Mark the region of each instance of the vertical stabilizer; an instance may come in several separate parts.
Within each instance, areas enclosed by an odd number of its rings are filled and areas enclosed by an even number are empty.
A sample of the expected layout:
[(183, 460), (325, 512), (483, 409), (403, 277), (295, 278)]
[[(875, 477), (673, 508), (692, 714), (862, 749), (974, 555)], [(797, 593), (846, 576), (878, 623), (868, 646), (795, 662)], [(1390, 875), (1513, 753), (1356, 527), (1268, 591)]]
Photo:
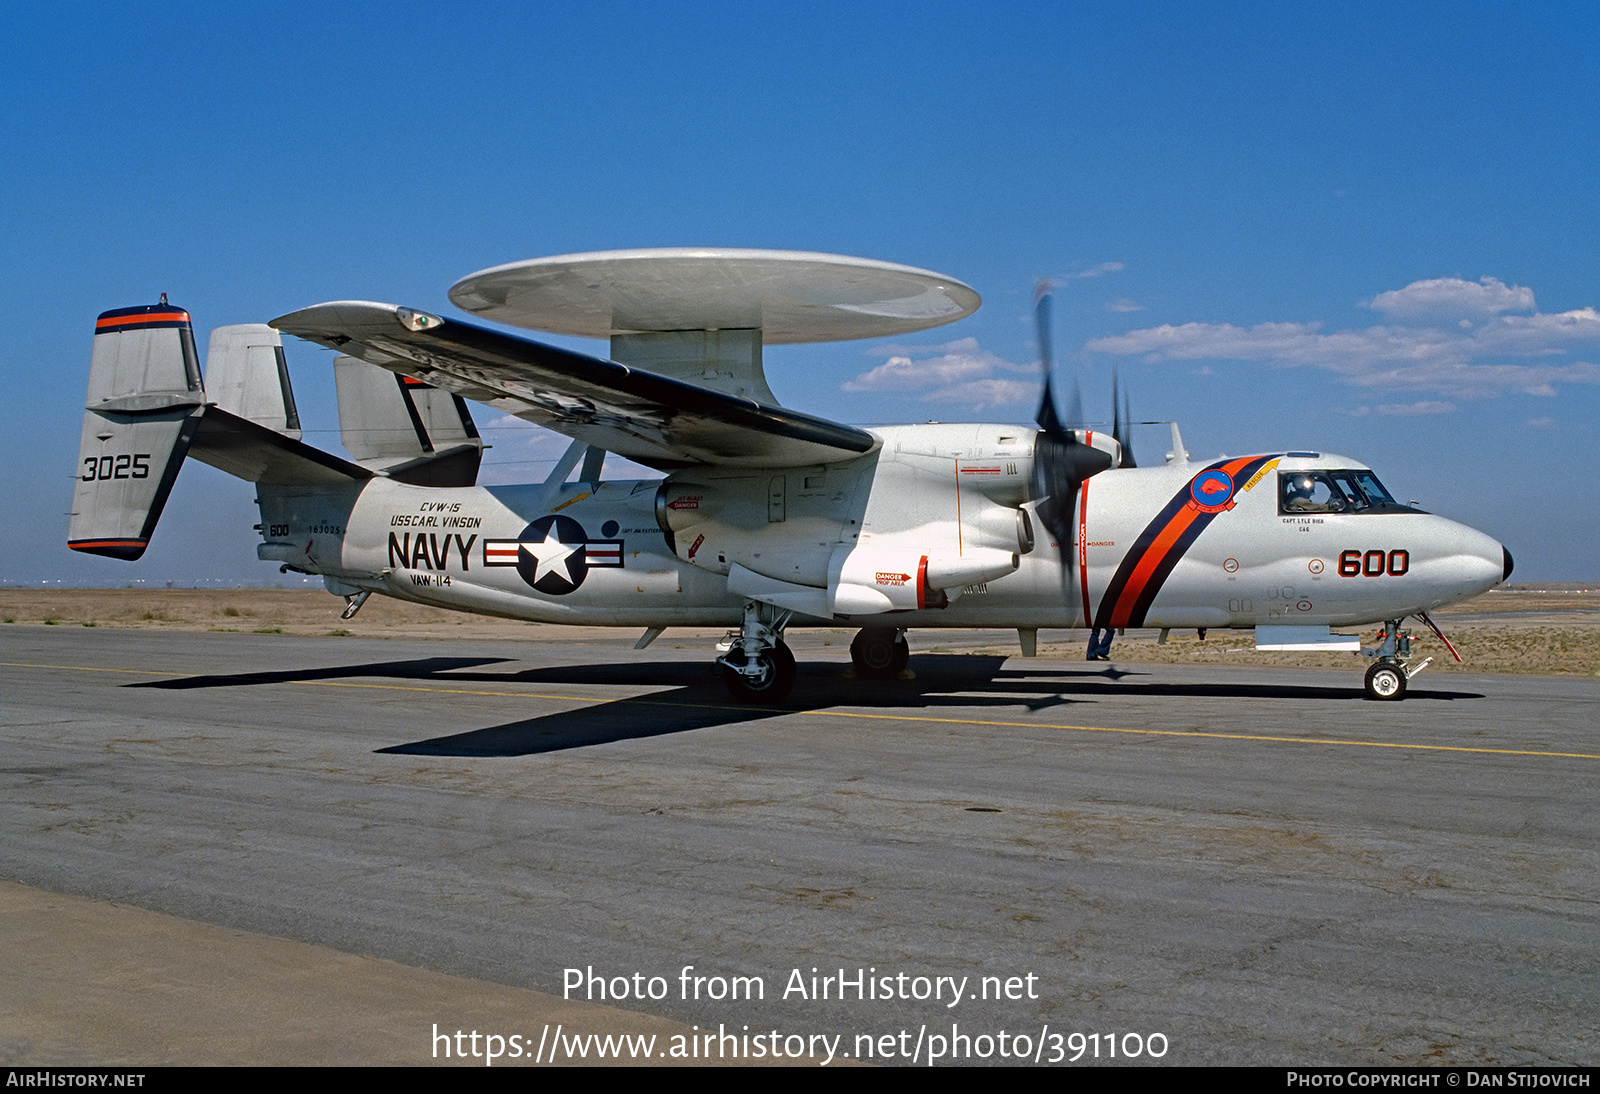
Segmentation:
[(334, 363), (342, 442), (357, 462), (385, 476), (414, 485), (455, 487), (475, 485), (484, 446), (464, 401), (453, 393), (348, 356), (339, 356)]
[(280, 336), (276, 330), (264, 324), (243, 324), (216, 328), (212, 333), (205, 366), (206, 392), (209, 400), (227, 411), (295, 439), (300, 439), (302, 435)]
[(144, 552), (203, 413), (204, 394), (189, 314), (167, 304), (163, 303), (104, 312), (97, 319), (68, 540), (71, 549), (128, 560), (138, 559)]

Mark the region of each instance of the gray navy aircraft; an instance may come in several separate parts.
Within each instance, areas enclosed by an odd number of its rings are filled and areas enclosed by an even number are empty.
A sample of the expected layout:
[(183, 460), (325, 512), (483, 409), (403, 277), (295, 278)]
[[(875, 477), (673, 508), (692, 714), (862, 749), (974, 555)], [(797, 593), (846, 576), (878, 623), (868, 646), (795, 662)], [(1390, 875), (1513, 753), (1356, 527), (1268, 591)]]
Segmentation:
[[(933, 272), (864, 259), (783, 251), (672, 248), (560, 256), (499, 266), (461, 279), (448, 294), (462, 310), (503, 324), (610, 340), (610, 359), (595, 358), (479, 325), (387, 303), (335, 302), (211, 333), (204, 381), (189, 314), (166, 303), (103, 312), (97, 321), (69, 538), (71, 549), (135, 561), (145, 550), (183, 460), (191, 456), (254, 484), (261, 515), (259, 557), (294, 572), (319, 575), (352, 615), (372, 593), (470, 612), (543, 622), (643, 628), (639, 649), (673, 626), (731, 627), (717, 664), (739, 701), (775, 702), (791, 691), (797, 671), (783, 634), (789, 626), (859, 627), (850, 649), (856, 676), (882, 679), (905, 672), (910, 628), (1013, 628), (1030, 657), (1040, 628), (1253, 629), (1257, 649), (1360, 650), (1370, 662), (1364, 686), (1371, 699), (1400, 700), (1416, 671), (1403, 621), (1472, 597), (1510, 577), (1511, 554), (1487, 535), (1396, 500), (1365, 464), (1326, 452), (1286, 451), (1192, 462), (1177, 431), (1162, 465), (1136, 465), (1124, 398), (1110, 433), (1083, 428), (1075, 395), (1063, 421), (1051, 387), (1047, 293), (1037, 302), (1045, 389), (1035, 424), (925, 424), (862, 429), (780, 407), (764, 379), (763, 345), (903, 335), (964, 318), (981, 302), (971, 287)], [(466, 400), (565, 434), (573, 441), (545, 482), (522, 486), (478, 486), (482, 444)], [(344, 458), (303, 443), (279, 332), (333, 348)], [(600, 470), (609, 451), (665, 473), (665, 479), (603, 481)], [(1370, 649), (1342, 630), (1376, 625), (1383, 630)]]

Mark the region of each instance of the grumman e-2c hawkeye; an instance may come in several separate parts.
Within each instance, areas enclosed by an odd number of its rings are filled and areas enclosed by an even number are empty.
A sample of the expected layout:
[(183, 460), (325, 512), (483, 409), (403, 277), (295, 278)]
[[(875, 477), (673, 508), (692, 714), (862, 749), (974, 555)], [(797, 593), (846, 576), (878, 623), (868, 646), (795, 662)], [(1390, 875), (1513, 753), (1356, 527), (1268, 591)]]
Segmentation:
[[(1342, 457), (1294, 450), (1192, 463), (1176, 431), (1164, 466), (1136, 467), (1122, 408), (1110, 436), (1059, 418), (1049, 379), (1047, 295), (1038, 304), (1046, 389), (1037, 424), (930, 424), (861, 429), (779, 407), (762, 372), (763, 345), (878, 337), (927, 329), (972, 314), (980, 299), (968, 285), (927, 271), (862, 259), (794, 252), (673, 249), (562, 256), (495, 267), (458, 281), (449, 296), (463, 310), (518, 327), (611, 339), (608, 361), (410, 308), (358, 301), (316, 305), (271, 322), (214, 330), (203, 384), (188, 313), (165, 303), (106, 312), (98, 319), (68, 545), (129, 560), (141, 556), (186, 454), (256, 484), (262, 523), (258, 557), (322, 578), (353, 614), (372, 592), (438, 606), (541, 622), (645, 628), (640, 649), (670, 626), (734, 627), (718, 665), (741, 701), (777, 701), (793, 687), (796, 665), (783, 637), (788, 626), (859, 626), (850, 654), (860, 677), (893, 677), (906, 667), (908, 628), (1016, 628), (1024, 656), (1032, 656), (1040, 627), (1254, 629), (1257, 649), (1360, 649), (1359, 639), (1329, 630), (1383, 624), (1365, 681), (1369, 697), (1398, 700), (1415, 671), (1401, 621), (1474, 596), (1510, 576), (1510, 553), (1487, 535), (1396, 501), (1367, 466)], [(543, 484), (476, 486), (482, 446), (464, 398), (574, 438)], [(335, 366), (345, 459), (302, 443), (278, 331), (340, 350)], [(601, 481), (607, 451), (666, 472), (665, 480)]]

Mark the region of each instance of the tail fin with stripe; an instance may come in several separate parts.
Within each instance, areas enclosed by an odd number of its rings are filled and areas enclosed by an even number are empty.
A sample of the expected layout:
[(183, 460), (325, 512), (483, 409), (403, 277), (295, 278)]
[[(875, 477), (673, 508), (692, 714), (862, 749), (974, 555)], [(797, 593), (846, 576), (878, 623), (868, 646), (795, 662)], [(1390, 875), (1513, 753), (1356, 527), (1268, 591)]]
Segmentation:
[(204, 411), (204, 394), (189, 314), (164, 302), (160, 304), (107, 311), (97, 319), (68, 541), (72, 549), (129, 561), (143, 555)]
[(104, 312), (97, 321), (68, 540), (71, 549), (131, 561), (143, 556), (185, 456), (191, 456), (245, 480), (261, 484), (328, 485), (369, 480), (376, 472), (303, 443), (277, 330), (257, 324), (218, 328), (212, 335), (208, 365), (215, 388), (209, 397), (202, 380), (189, 313), (165, 303)]

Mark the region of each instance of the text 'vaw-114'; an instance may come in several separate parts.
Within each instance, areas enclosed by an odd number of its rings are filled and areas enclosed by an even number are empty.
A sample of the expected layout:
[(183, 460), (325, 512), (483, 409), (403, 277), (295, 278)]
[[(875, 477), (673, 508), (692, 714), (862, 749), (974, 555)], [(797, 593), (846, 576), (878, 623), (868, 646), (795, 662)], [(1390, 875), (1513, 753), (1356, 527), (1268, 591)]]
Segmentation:
[[(461, 309), (508, 325), (611, 340), (606, 360), (423, 311), (372, 302), (335, 302), (212, 333), (204, 383), (188, 313), (164, 303), (105, 312), (97, 321), (69, 546), (131, 561), (143, 553), (182, 461), (188, 455), (256, 484), (264, 560), (322, 578), (355, 611), (371, 592), (471, 612), (545, 622), (645, 628), (641, 648), (669, 626), (733, 627), (719, 664), (732, 694), (746, 702), (782, 699), (796, 679), (787, 626), (859, 626), (851, 652), (859, 677), (892, 677), (906, 668), (908, 628), (1015, 628), (1029, 656), (1039, 628), (1244, 628), (1262, 649), (1360, 649), (1359, 639), (1329, 630), (1383, 624), (1365, 681), (1372, 698), (1400, 699), (1414, 671), (1401, 621), (1474, 596), (1510, 576), (1511, 555), (1493, 538), (1395, 500), (1369, 468), (1343, 457), (1294, 450), (1191, 463), (1176, 432), (1164, 465), (1136, 467), (1121, 406), (1110, 435), (1059, 417), (1050, 385), (1047, 294), (1038, 303), (1045, 384), (1037, 425), (936, 423), (862, 429), (780, 407), (763, 376), (763, 346), (901, 335), (961, 319), (980, 305), (969, 286), (929, 271), (856, 258), (780, 251), (669, 249), (562, 256), (503, 265), (463, 278), (448, 294)], [(542, 484), (477, 486), (482, 444), (464, 399), (568, 435), (573, 444)], [(334, 366), (346, 459), (302, 443), (278, 332), (339, 350)], [(608, 451), (667, 473), (665, 479), (602, 481)]]

